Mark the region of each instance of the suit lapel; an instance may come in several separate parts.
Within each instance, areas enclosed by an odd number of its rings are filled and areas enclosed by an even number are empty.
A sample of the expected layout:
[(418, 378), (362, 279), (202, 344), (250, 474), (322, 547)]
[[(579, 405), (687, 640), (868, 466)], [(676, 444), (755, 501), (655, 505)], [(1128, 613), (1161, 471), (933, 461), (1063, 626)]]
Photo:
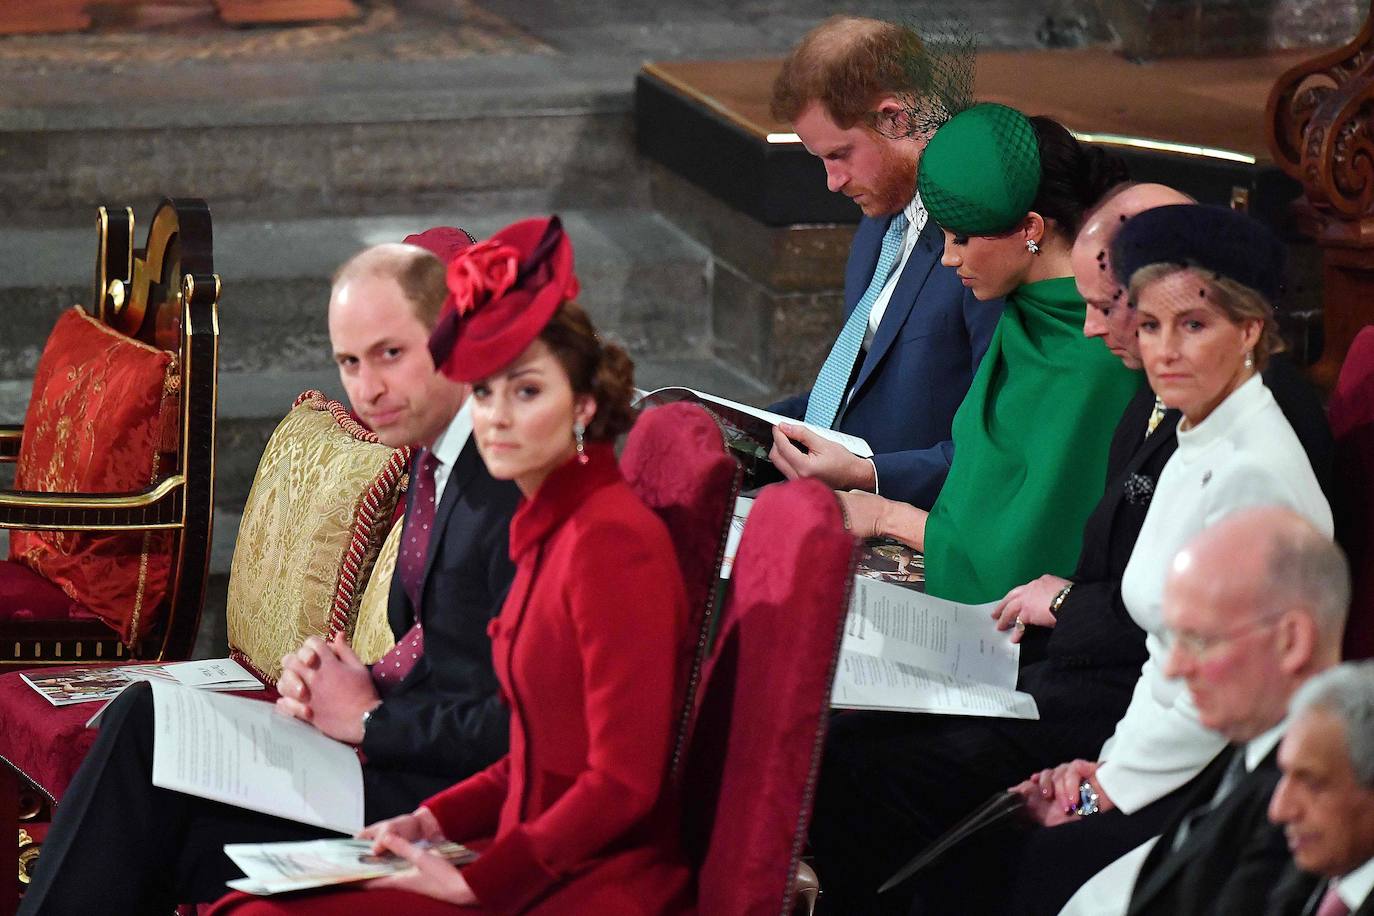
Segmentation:
[[(1207, 768), (1188, 798), (1150, 851), (1141, 867), (1135, 892), (1131, 894), (1129, 912), (1134, 913), (1165, 889), (1178, 871), (1194, 859), (1189, 853), (1202, 835), (1209, 838), (1216, 825), (1216, 811), (1211, 812), (1191, 833), (1178, 852), (1172, 850), (1174, 839), (1181, 825), (1194, 810), (1211, 800), (1234, 753), (1244, 753), (1243, 746), (1233, 745), (1228, 752), (1220, 753)], [(1237, 788), (1229, 794), (1234, 798)]]
[[(841, 411), (841, 418), (854, 397), (863, 387), (896, 339), (899, 329), (903, 327), (930, 273), (940, 258), (942, 247), (937, 241), (941, 233), (934, 220), (928, 219), (894, 289), (852, 389), (852, 393)], [(872, 269), (870, 265), (869, 274), (871, 280)]]

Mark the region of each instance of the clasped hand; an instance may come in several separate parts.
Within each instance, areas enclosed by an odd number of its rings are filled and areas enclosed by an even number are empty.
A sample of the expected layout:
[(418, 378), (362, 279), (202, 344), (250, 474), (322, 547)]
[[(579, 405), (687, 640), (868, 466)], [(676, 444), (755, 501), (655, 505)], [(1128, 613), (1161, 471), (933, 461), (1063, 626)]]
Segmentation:
[(279, 697), (276, 704), (279, 711), (312, 724), (320, 731), (334, 739), (357, 745), (363, 738), (362, 714), (381, 703), (368, 670), (340, 634), (328, 642), (312, 635), (298, 650), (282, 657), (283, 671), (278, 683)]
[(476, 905), (478, 899), (457, 867), (419, 843), (432, 844), (444, 842), (446, 838), (436, 818), (428, 807), (420, 806), (415, 812), (377, 822), (367, 827), (358, 836), (373, 840), (373, 854), (390, 852), (408, 861), (414, 868), (366, 883), (368, 888), (390, 888), (417, 893), (457, 905)]
[(1079, 787), (1084, 780), (1088, 780), (1097, 794), (1099, 813), (1116, 807), (1096, 779), (1099, 762), (1077, 759), (1037, 773), (1009, 789), (1025, 798), (1027, 812), (1034, 821), (1042, 826), (1051, 827), (1079, 819), (1076, 809), (1080, 802)]

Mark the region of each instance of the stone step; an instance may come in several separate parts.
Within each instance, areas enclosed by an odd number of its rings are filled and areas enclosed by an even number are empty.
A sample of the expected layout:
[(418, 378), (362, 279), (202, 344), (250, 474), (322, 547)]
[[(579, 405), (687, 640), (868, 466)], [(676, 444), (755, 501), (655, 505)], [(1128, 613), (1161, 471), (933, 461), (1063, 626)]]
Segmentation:
[[(409, 233), (438, 224), (461, 224), (480, 238), (538, 209), (449, 209), (350, 218), (324, 217), (273, 221), (218, 219), (215, 225), (215, 266), (223, 281), (220, 313), (222, 373), (320, 369), (331, 367), (324, 316), (332, 271), (361, 247), (381, 241), (399, 241)], [(575, 247), (583, 301), (599, 327), (621, 340), (635, 353), (704, 354), (707, 349), (706, 250), (656, 214), (635, 209), (574, 209), (561, 212)], [(67, 227), (0, 229), (0, 264), (13, 265), (0, 276), (0, 313), (5, 316), (6, 333), (0, 337), (0, 380), (30, 379), (45, 339), (59, 313), (74, 302), (88, 302), (95, 243), (92, 229)]]

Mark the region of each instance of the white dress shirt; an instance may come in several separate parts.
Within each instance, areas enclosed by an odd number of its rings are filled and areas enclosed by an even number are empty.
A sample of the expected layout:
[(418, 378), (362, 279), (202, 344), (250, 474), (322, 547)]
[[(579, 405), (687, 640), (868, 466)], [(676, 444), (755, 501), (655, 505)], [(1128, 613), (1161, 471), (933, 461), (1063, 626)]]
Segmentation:
[(436, 440), (430, 449), (437, 461), (434, 473), (435, 493), (434, 499), (436, 506), (440, 503), (453, 466), (472, 433), (473, 428), (470, 399), (465, 402), (445, 429)]
[(901, 257), (886, 282), (870, 311), (868, 323), (862, 345), (862, 350), (865, 354), (871, 345), (877, 330), (911, 254), (928, 220), (928, 214), (917, 193), (903, 211), (909, 223), (903, 237)]
[(1374, 857), (1337, 881), (1337, 894), (1352, 912), (1358, 911), (1374, 891)]

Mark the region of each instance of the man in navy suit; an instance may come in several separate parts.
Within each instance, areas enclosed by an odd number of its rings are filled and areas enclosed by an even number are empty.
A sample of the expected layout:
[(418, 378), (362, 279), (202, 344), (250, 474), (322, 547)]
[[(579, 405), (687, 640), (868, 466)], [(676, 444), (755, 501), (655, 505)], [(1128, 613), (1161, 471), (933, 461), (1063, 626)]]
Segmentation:
[[(387, 445), (415, 445), (403, 542), (415, 541), (416, 554), (399, 558), (389, 597), (390, 621), (398, 646), (369, 670), (344, 643), (313, 639), (284, 661), (279, 708), (362, 750), (366, 822), (410, 812), (426, 797), (492, 763), (506, 752), (508, 720), (497, 696), (486, 626), (502, 602), (514, 571), (508, 557), (508, 525), (519, 495), (513, 484), (491, 479), (471, 442), (465, 388), (436, 372), (427, 343), (446, 294), (444, 261), (413, 245), (385, 245), (366, 250), (339, 270), (330, 304), (330, 338), (344, 385), (355, 410)], [(135, 684), (104, 710), (99, 737), (60, 803), (21, 909), (25, 915), (170, 912), (176, 903), (212, 900), (227, 892), (225, 881), (240, 874), (223, 852), (224, 844), (301, 840), (329, 835), (328, 831), (152, 786), (151, 761), (154, 725), (150, 690)], [(460, 230), (432, 231), (412, 240), (441, 256), (470, 242)]]
[(952, 458), (951, 423), (986, 349), (1002, 309), (1002, 300), (977, 301), (952, 269), (941, 265), (943, 238), (916, 194), (917, 167), (932, 125), (915, 123), (924, 87), (913, 85), (903, 55), (922, 54), (920, 38), (904, 27), (872, 19), (833, 17), (811, 31), (787, 58), (773, 88), (772, 114), (790, 123), (808, 150), (824, 162), (828, 188), (852, 198), (863, 212), (845, 272), (845, 323), (811, 390), (773, 405), (773, 411), (864, 438), (876, 454), (866, 461), (798, 425), (781, 424), (775, 432), (771, 460), (788, 478), (815, 477), (838, 489), (864, 489), (929, 510), (940, 491)]

